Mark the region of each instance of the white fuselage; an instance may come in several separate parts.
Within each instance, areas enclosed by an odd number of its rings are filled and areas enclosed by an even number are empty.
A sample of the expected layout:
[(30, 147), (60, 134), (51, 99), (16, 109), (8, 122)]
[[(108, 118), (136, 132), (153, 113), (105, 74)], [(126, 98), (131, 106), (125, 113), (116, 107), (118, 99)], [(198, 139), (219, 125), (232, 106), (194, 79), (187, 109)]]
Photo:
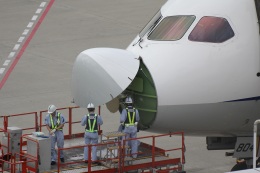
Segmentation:
[[(256, 74), (260, 72), (259, 37), (259, 30), (258, 19), (254, 0), (168, 0), (160, 10), (161, 17), (156, 24), (146, 28), (147, 32), (143, 32), (135, 38), (126, 50), (103, 48), (88, 49), (82, 52), (78, 57), (74, 65), (72, 78), (73, 90), (73, 96), (76, 104), (83, 107), (89, 102), (99, 105), (106, 103), (120, 95), (130, 84), (137, 74), (138, 68), (141, 62), (145, 65), (149, 72), (156, 92), (156, 101), (156, 110), (147, 110), (155, 113), (155, 117), (148, 130), (158, 132), (183, 131), (187, 134), (194, 135), (239, 136), (253, 136), (253, 122), (260, 117), (260, 79)], [(216, 30), (220, 37), (214, 41), (194, 41), (194, 39), (203, 39), (204, 35), (189, 37), (195, 28), (205, 27), (199, 23), (204, 18), (208, 21), (216, 19), (221, 22), (225, 32)], [(150, 39), (150, 34), (159, 39), (161, 34), (152, 34), (165, 19), (169, 19), (174, 16), (179, 20), (173, 27), (173, 31), (169, 29), (168, 34), (181, 31), (187, 29), (180, 38), (171, 40)], [(186, 19), (191, 24), (179, 29)], [(171, 23), (165, 22), (163, 26), (169, 27)], [(231, 36), (223, 41), (222, 36)], [(213, 28), (217, 22), (207, 26)], [(161, 27), (158, 33), (166, 28)], [(227, 34), (227, 28), (231, 28)], [(205, 32), (201, 28), (200, 32)], [(215, 40), (214, 36), (210, 39)], [(91, 83), (86, 82), (91, 80)]]
[[(259, 30), (254, 1), (244, 0), (219, 0), (215, 1), (203, 0), (170, 0), (162, 7), (161, 12), (163, 18), (168, 16), (187, 15), (194, 15), (196, 18), (185, 34), (180, 40), (172, 41), (156, 41), (147, 39), (147, 34), (140, 43), (133, 45), (138, 41), (139, 36), (131, 43), (127, 49), (141, 57), (144, 63), (149, 70), (154, 82), (157, 93), (158, 101), (158, 106), (156, 119), (150, 129), (154, 131), (169, 131), (184, 130), (191, 133), (226, 135), (252, 135), (252, 129), (254, 121), (260, 117), (260, 101), (250, 99), (260, 95), (260, 78), (256, 75), (259, 71)], [(234, 37), (222, 43), (193, 42), (187, 38), (200, 19), (205, 16), (212, 16), (226, 18), (235, 33)], [(249, 99), (245, 101), (227, 102), (242, 99)]]

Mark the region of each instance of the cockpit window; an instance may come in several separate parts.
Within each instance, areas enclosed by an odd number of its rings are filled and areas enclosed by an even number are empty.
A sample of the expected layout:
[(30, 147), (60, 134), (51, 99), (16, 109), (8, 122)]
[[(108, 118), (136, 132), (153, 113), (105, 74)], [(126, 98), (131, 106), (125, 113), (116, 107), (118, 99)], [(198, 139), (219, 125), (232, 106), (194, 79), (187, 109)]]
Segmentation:
[(233, 37), (234, 36), (234, 32), (231, 27), (227, 20), (225, 18), (215, 17), (203, 17), (198, 23), (193, 30), (189, 36), (188, 39), (192, 41), (202, 42), (221, 43)]
[(151, 33), (148, 37), (148, 39), (152, 40), (165, 41), (171, 41), (178, 40), (183, 37), (183, 36), (191, 25), (195, 19), (195, 16), (171, 16), (163, 19), (158, 25)]
[(147, 32), (152, 30), (155, 25), (156, 27), (157, 22), (158, 23), (162, 16), (161, 15), (160, 9), (154, 16), (142, 30), (139, 34), (140, 38), (142, 38)]

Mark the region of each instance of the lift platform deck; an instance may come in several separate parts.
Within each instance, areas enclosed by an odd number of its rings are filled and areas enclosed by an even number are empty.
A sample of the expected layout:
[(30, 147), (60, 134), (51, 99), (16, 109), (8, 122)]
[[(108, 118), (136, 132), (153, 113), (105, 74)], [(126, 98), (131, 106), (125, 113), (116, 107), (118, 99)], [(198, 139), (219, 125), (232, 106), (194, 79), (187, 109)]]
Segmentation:
[[(182, 157), (173, 158), (168, 155), (166, 150), (159, 148), (154, 148), (150, 145), (146, 143), (140, 142), (138, 149), (138, 156), (134, 159), (128, 156), (124, 155), (120, 161), (120, 155), (123, 153), (118, 153), (117, 143), (105, 142), (101, 143), (98, 147), (97, 154), (98, 152), (98, 160), (101, 165), (95, 164), (86, 164), (83, 160), (83, 148), (84, 144), (82, 139), (74, 139), (70, 140), (65, 140), (67, 144), (69, 142), (70, 146), (64, 150), (65, 156), (65, 164), (58, 163), (58, 165), (52, 166), (50, 171), (44, 171), (47, 172), (71, 172), (69, 171), (78, 172), (117, 172), (138, 171), (140, 172), (156, 170), (160, 172), (159, 170), (170, 170), (178, 172), (182, 172), (183, 168)], [(113, 144), (116, 149), (110, 152), (109, 150)], [(75, 143), (75, 146), (71, 146), (72, 143)], [(169, 135), (163, 137), (169, 136)]]
[[(159, 135), (145, 136), (124, 140), (121, 137), (125, 135), (124, 133), (115, 131), (109, 132), (104, 132), (99, 129), (99, 142), (97, 145), (97, 154), (98, 158), (97, 163), (92, 164), (90, 156), (91, 150), (93, 145), (85, 145), (83, 137), (84, 133), (72, 133), (72, 124), (81, 123), (78, 121), (72, 121), (72, 109), (77, 109), (77, 107), (69, 107), (67, 108), (61, 108), (57, 110), (68, 111), (68, 127), (67, 132), (64, 132), (65, 136), (65, 143), (64, 148), (60, 149), (57, 149), (58, 158), (61, 150), (63, 150), (66, 162), (62, 163), (58, 160), (56, 165), (50, 165), (50, 160), (46, 159), (40, 154), (42, 150), (38, 141), (30, 138), (32, 132), (38, 131), (42, 131), (43, 123), (43, 113), (47, 111), (34, 112), (4, 116), (0, 116), (3, 121), (3, 128), (0, 129), (6, 141), (1, 143), (0, 172), (42, 172), (104, 172), (108, 173), (121, 172), (167, 172), (184, 173), (185, 155), (184, 135), (183, 132), (178, 132)], [(34, 127), (21, 127), (23, 134), (18, 141), (11, 138), (14, 136), (8, 130), (13, 125), (9, 124), (11, 118), (21, 118), (24, 116), (32, 116), (35, 122), (28, 124)], [(132, 158), (130, 148), (126, 143), (132, 140), (138, 142), (137, 158)], [(83, 159), (84, 146), (89, 148), (89, 160), (87, 164)], [(30, 149), (28, 142), (31, 140), (36, 144), (35, 154), (28, 154)], [(165, 137), (169, 143), (169, 148), (162, 148), (160, 145), (160, 140)], [(41, 164), (45, 164), (49, 165), (44, 168), (38, 169), (43, 166)], [(46, 138), (48, 136), (39, 136), (38, 138)], [(15, 151), (11, 149), (18, 148), (20, 149)]]

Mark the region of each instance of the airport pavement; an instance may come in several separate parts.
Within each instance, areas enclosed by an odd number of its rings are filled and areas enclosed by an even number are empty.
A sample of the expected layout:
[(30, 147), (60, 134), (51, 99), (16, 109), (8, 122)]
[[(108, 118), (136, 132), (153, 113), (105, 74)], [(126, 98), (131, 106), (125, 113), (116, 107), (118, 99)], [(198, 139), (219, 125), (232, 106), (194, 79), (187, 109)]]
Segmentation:
[[(40, 17), (40, 13), (38, 19), (33, 19), (40, 7), (43, 11), (52, 0), (0, 0), (0, 74), (3, 67), (5, 70), (0, 77), (2, 79), (6, 72), (11, 66), (12, 58), (9, 57), (14, 50), (16, 45), (21, 42), (21, 47), (17, 49), (17, 53), (23, 53), (4, 85), (0, 91), (0, 115), (4, 115), (28, 112), (34, 111), (45, 110), (49, 104), (54, 104), (58, 107), (75, 106), (72, 102), (71, 91), (71, 72), (76, 56), (82, 51), (89, 48), (100, 47), (126, 48), (131, 41), (159, 9), (166, 0), (55, 0), (44, 19), (43, 18), (38, 29), (34, 34), (30, 42), (24, 51), (19, 51), (25, 42), (20, 39), (32, 20), (36, 24)], [(229, 157), (225, 157), (225, 151), (206, 151), (206, 137), (187, 137), (185, 138), (186, 146), (186, 159), (185, 170), (190, 173), (219, 173), (229, 171), (235, 163), (235, 159)], [(118, 114), (110, 114), (103, 105), (102, 112), (104, 123), (103, 129), (106, 131), (118, 126), (118, 122), (114, 120), (118, 118)], [(27, 119), (23, 119), (18, 122), (12, 122), (14, 127), (29, 123)], [(29, 27), (29, 34), (23, 38), (27, 40), (32, 31)], [(151, 133), (145, 132), (140, 132), (139, 135), (148, 135)], [(78, 120), (82, 115), (78, 115)]]

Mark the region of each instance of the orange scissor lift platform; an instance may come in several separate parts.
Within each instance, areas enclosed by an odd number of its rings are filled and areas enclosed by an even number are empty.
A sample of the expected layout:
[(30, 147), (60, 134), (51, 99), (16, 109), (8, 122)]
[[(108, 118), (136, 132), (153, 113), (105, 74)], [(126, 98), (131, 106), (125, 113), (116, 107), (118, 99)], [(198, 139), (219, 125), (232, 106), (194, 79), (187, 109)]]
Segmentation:
[[(10, 173), (21, 172), (25, 173), (32, 172), (95, 172), (100, 173), (104, 172), (109, 173), (134, 171), (135, 172), (153, 172), (164, 173), (169, 172), (184, 173), (185, 154), (184, 136), (184, 132), (178, 132), (165, 134), (145, 136), (125, 140), (121, 140), (125, 133), (115, 131), (109, 132), (104, 132), (99, 128), (99, 142), (97, 145), (97, 152), (98, 162), (91, 164), (91, 150), (93, 145), (84, 145), (84, 132), (75, 130), (74, 125), (79, 126), (81, 117), (74, 116), (75, 112), (80, 112), (80, 107), (66, 107), (57, 109), (58, 111), (63, 113), (68, 121), (66, 123), (66, 128), (63, 129), (65, 141), (64, 148), (56, 150), (59, 159), (61, 149), (63, 150), (66, 162), (62, 163), (58, 159), (56, 165), (51, 165), (49, 170), (39, 170), (39, 165), (46, 161), (41, 159), (40, 152), (40, 145), (38, 141), (28, 137), (34, 132), (44, 132), (44, 118), (47, 110), (37, 112), (33, 112), (11, 115), (0, 116), (0, 118), (3, 122), (0, 131), (7, 140), (5, 144), (1, 143), (0, 152), (0, 172), (12, 172)], [(19, 145), (19, 151), (11, 151), (15, 144), (11, 139), (12, 134), (8, 130), (14, 123), (17, 128), (17, 124), (25, 124), (21, 120), (31, 121), (26, 123), (26, 125), (18, 128), (21, 128), (23, 132), (17, 145)], [(137, 158), (132, 158), (129, 146), (126, 144), (133, 140), (138, 144)], [(27, 154), (27, 144), (29, 141), (35, 143), (36, 149), (34, 154)], [(83, 162), (83, 153), (84, 147), (88, 147), (89, 157), (88, 163)], [(100, 113), (101, 107), (99, 107), (99, 115)], [(81, 115), (83, 113), (75, 113)], [(48, 136), (41, 136), (46, 138)]]

